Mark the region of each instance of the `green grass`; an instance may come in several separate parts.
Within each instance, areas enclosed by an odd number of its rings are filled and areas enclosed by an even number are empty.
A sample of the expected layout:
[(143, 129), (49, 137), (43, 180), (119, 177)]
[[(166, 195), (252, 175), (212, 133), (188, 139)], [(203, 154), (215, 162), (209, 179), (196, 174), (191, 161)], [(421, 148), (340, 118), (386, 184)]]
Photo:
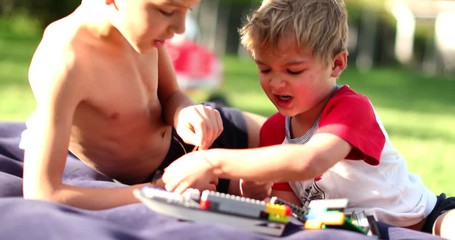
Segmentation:
[[(341, 77), (339, 84), (349, 84), (353, 89), (370, 97), (387, 129), (394, 145), (407, 159), (410, 171), (419, 174), (427, 186), (435, 193), (445, 192), (451, 195), (455, 195), (455, 186), (452, 182), (450, 177), (455, 168), (455, 163), (452, 159), (455, 154), (455, 109), (454, 100), (455, 78), (439, 77), (427, 78), (416, 72), (390, 68), (377, 68), (368, 73), (361, 73), (349, 68)], [(0, 21), (0, 121), (23, 121), (32, 112), (35, 105), (27, 80), (28, 65), (39, 40), (38, 34), (34, 31), (21, 32), (15, 25), (24, 26), (23, 20), (7, 28), (4, 21)], [(224, 58), (225, 62), (225, 84), (221, 90), (227, 97), (230, 104), (243, 110), (254, 112), (267, 116), (276, 111), (263, 93), (257, 79), (256, 67), (250, 59), (240, 59), (228, 56)], [(208, 95), (195, 92), (192, 96), (198, 101)]]
[(31, 91), (28, 85), (27, 76), (29, 64), (36, 47), (39, 41), (39, 33), (37, 29), (37, 23), (19, 15), (14, 19), (5, 20), (0, 18), (0, 94), (1, 98), (0, 105), (0, 120), (23, 120), (33, 109), (35, 105)]

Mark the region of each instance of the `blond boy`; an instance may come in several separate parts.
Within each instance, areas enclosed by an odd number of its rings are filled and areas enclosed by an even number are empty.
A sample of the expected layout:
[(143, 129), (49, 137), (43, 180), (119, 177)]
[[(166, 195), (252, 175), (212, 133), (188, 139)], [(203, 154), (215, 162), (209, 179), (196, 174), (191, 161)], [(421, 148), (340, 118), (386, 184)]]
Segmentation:
[(437, 197), (426, 188), (419, 177), (407, 171), (406, 162), (393, 147), (379, 118), (367, 97), (357, 93), (347, 86), (340, 86), (335, 83), (347, 66), (347, 38), (348, 28), (346, 11), (343, 0), (266, 0), (249, 18), (241, 30), (242, 42), (251, 54), (258, 67), (260, 83), (265, 93), (280, 113), (267, 120), (261, 131), (268, 141), (273, 138), (282, 144), (247, 150), (236, 150), (216, 149), (185, 155), (167, 168), (163, 177), (167, 190), (181, 192), (189, 186), (205, 186), (212, 177), (223, 177), (262, 182), (289, 182), (292, 191), (280, 196), (301, 205), (307, 205), (312, 199), (323, 199), (346, 198), (350, 201), (346, 211), (364, 211), (375, 216), (379, 222), (435, 233), (448, 238), (455, 238), (453, 229), (455, 210), (455, 198), (445, 198), (444, 193)]

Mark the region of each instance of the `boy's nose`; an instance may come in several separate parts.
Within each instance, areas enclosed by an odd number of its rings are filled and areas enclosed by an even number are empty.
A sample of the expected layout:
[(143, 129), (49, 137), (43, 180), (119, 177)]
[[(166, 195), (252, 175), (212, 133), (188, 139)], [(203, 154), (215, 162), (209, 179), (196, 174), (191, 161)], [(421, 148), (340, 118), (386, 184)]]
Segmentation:
[(186, 15), (181, 15), (183, 16), (178, 16), (175, 20), (173, 26), (174, 33), (179, 34), (181, 34), (185, 32), (185, 27)]
[(275, 87), (281, 87), (285, 86), (285, 81), (281, 78), (277, 76), (274, 76), (270, 77), (269, 81), (269, 85)]

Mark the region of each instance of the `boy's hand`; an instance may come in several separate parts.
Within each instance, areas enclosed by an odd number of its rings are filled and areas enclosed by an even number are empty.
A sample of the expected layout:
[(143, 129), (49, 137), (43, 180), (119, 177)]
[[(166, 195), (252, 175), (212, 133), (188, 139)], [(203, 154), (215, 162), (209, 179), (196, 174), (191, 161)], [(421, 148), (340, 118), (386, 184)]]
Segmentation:
[(183, 193), (186, 189), (191, 188), (202, 190), (207, 190), (216, 191), (216, 186), (218, 183), (218, 179), (214, 172), (213, 167), (205, 158), (204, 151), (198, 151), (194, 152), (191, 152), (182, 156), (165, 169), (162, 179), (165, 185), (165, 190), (172, 191), (179, 193)]
[(195, 105), (183, 108), (179, 113), (177, 117), (176, 126), (176, 130), (179, 135), (186, 143), (191, 144), (197, 146), (201, 149), (208, 149), (216, 139), (223, 131), (223, 125), (221, 117), (219, 112), (215, 109), (211, 107), (202, 105)]
[(273, 183), (265, 182), (267, 183), (262, 183), (250, 181), (245, 181), (247, 180), (240, 179), (240, 191), (242, 196), (245, 197), (259, 200), (263, 200), (271, 195), (272, 187)]

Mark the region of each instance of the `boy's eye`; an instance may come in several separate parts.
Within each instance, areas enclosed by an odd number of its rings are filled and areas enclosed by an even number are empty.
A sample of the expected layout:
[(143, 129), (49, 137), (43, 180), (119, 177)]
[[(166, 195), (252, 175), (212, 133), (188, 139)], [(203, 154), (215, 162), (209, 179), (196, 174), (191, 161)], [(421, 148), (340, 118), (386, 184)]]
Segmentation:
[(269, 73), (271, 70), (271, 68), (262, 64), (257, 64), (257, 68), (260, 73)]
[(173, 15), (174, 13), (174, 11), (167, 11), (160, 9), (159, 12), (163, 15), (169, 17)]
[(259, 69), (260, 73), (268, 73), (272, 70), (269, 69)]
[(298, 75), (302, 73), (304, 71), (302, 70), (292, 70), (288, 69), (287, 72), (292, 75)]

